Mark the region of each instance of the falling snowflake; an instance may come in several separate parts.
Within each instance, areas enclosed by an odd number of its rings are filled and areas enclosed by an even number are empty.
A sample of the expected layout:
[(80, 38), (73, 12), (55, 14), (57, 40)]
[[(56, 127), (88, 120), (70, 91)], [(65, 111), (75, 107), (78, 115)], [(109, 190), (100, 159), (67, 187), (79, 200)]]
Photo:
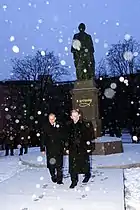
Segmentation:
[(49, 162), (50, 162), (51, 165), (54, 165), (56, 163), (56, 159), (55, 158), (51, 158)]
[(41, 55), (44, 56), (46, 55), (45, 51), (41, 51)]
[(85, 49), (85, 53), (89, 52), (88, 51), (88, 49)]
[(81, 42), (78, 40), (73, 40), (72, 47), (73, 45), (73, 48), (79, 51), (81, 47)]
[(97, 37), (95, 40), (95, 43), (99, 43), (99, 39)]
[(15, 53), (19, 53), (19, 47), (15, 45), (15, 46), (12, 47), (13, 52)]
[(7, 5), (3, 5), (4, 12), (5, 10), (6, 12), (6, 10), (8, 6)]
[(69, 150), (66, 150), (66, 154), (69, 154)]
[(38, 162), (42, 162), (43, 161), (43, 157), (42, 156), (38, 156), (37, 159)]
[(5, 117), (7, 120), (11, 119), (11, 115), (9, 114), (8, 113)]
[(14, 139), (13, 136), (10, 136), (10, 140), (12, 141)]
[(61, 37), (59, 40), (59, 43), (62, 43), (63, 41), (63, 39)]
[(105, 88), (104, 94), (106, 97), (107, 98), (113, 98), (113, 96), (114, 96), (116, 92), (112, 89), (111, 88), (107, 88), (106, 90)]
[(68, 47), (65, 47), (65, 51), (68, 51)]
[(124, 38), (127, 42), (128, 41), (131, 39), (131, 35), (127, 34), (125, 34)]
[(117, 86), (116, 83), (111, 83), (110, 87), (113, 89), (116, 89)]
[(126, 51), (123, 55), (124, 59), (128, 61), (131, 61), (133, 58), (133, 53), (130, 51)]
[(127, 78), (126, 80), (125, 78), (124, 83), (127, 84), (128, 82)]
[(18, 146), (17, 144), (17, 148), (20, 149), (21, 147), (20, 143)]
[(91, 151), (92, 150), (87, 150), (87, 153), (90, 153)]
[(42, 19), (39, 19), (38, 22), (39, 23), (41, 24), (43, 21)]
[(36, 188), (40, 188), (40, 184), (36, 184)]
[(35, 118), (32, 116), (30, 116), (30, 120), (33, 120)]
[(44, 179), (44, 177), (40, 177), (40, 180), (43, 181)]
[(41, 111), (38, 111), (37, 114), (40, 115), (41, 115)]
[(134, 57), (138, 56), (138, 52), (134, 52), (133, 55)]
[(20, 126), (21, 130), (24, 130), (24, 126)]
[(63, 60), (62, 59), (60, 63), (62, 63), (60, 64), (64, 66), (65, 64), (66, 66), (66, 62)]
[(120, 82), (124, 82), (124, 77), (121, 76), (119, 79)]
[(15, 123), (19, 123), (19, 119), (17, 119), (16, 118)]
[(12, 42), (16, 39), (15, 38), (14, 36), (11, 36), (9, 40)]
[(108, 48), (108, 44), (106, 43), (104, 43), (104, 48)]
[(138, 137), (136, 136), (131, 137), (133, 138), (133, 141), (137, 141), (138, 139)]

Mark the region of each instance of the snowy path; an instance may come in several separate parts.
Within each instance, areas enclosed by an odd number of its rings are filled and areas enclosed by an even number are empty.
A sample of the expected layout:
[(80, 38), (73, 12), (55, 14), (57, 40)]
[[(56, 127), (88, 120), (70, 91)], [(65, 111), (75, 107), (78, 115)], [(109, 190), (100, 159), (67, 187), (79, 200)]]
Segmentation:
[(128, 169), (124, 171), (125, 181), (125, 195), (126, 193), (125, 199), (127, 210), (139, 210), (140, 208), (140, 168), (136, 168), (134, 169)]
[[(99, 170), (94, 172), (95, 177), (92, 177), (88, 185), (81, 188), (81, 177), (78, 185), (76, 189), (77, 190), (69, 189), (70, 182), (70, 178), (64, 179), (64, 186), (59, 186), (51, 183), (47, 169), (38, 168), (29, 169), (29, 168), (24, 171), (20, 172), (11, 178), (7, 180), (0, 183), (0, 203), (1, 209), (8, 210), (69, 210), (73, 209), (80, 210), (124, 210), (123, 192), (123, 177), (121, 169), (109, 169)], [(48, 185), (45, 190), (41, 187), (47, 183)], [(37, 195), (41, 199), (34, 201)]]
[[(128, 168), (134, 166), (140, 166), (140, 144), (123, 144), (124, 152), (124, 153), (115, 154), (109, 155), (103, 156), (105, 155), (93, 155), (92, 158), (92, 167), (95, 168), (108, 168)], [(40, 148), (36, 147), (37, 148), (31, 148), (29, 153), (27, 155), (21, 156), (21, 160), (26, 164), (31, 166), (40, 167), (46, 167), (46, 156), (44, 155), (40, 152)], [(68, 159), (66, 155), (64, 159), (64, 164), (67, 169), (68, 167)]]
[(3, 181), (8, 179), (12, 177), (18, 172), (24, 170), (26, 167), (22, 165), (23, 164), (19, 161), (19, 157), (17, 156), (12, 157), (10, 156), (5, 157), (4, 155), (4, 157), (0, 157), (0, 182), (4, 182)]

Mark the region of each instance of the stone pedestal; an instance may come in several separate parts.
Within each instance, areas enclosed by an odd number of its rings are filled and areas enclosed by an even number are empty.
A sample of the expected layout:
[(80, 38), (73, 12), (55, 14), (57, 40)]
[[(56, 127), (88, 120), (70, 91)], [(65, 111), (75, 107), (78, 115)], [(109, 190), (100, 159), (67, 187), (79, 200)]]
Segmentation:
[(83, 115), (84, 119), (89, 120), (91, 120), (94, 126), (95, 130), (95, 135), (96, 137), (101, 136), (101, 121), (99, 118), (99, 113), (98, 96), (98, 90), (95, 85), (93, 80), (87, 80), (85, 81), (79, 81), (75, 82), (74, 88), (72, 92), (72, 100), (73, 108), (76, 109), (76, 108), (80, 109), (83, 113)]
[(95, 150), (92, 151), (92, 155), (106, 155), (119, 153), (123, 153), (123, 147), (121, 139), (113, 137), (101, 137), (100, 139), (99, 137), (95, 143)]

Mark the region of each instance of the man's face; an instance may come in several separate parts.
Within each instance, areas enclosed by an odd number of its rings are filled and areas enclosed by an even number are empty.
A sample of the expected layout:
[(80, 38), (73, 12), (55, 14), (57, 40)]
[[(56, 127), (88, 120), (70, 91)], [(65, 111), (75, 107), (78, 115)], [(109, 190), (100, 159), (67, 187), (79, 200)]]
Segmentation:
[(55, 115), (50, 115), (49, 118), (49, 122), (52, 124), (54, 124), (56, 119)]
[(80, 117), (78, 112), (72, 112), (71, 117), (71, 119), (75, 122), (77, 122), (79, 120), (79, 116)]

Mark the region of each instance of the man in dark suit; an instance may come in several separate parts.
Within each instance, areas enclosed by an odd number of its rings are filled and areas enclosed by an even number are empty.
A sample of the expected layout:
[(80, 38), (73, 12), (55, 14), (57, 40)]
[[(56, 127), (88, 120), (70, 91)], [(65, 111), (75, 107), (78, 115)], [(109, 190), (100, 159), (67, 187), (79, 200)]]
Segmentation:
[[(94, 131), (92, 123), (88, 124), (90, 125), (88, 127), (85, 122), (82, 120), (80, 120), (80, 114), (78, 110), (72, 110), (71, 114), (71, 118), (72, 120), (68, 126), (68, 139), (69, 159), (69, 172), (71, 176), (71, 180), (72, 182), (70, 186), (70, 188), (74, 188), (77, 185), (78, 181), (78, 174), (85, 174), (85, 179), (84, 177), (83, 183), (87, 183), (89, 180), (91, 176), (90, 169), (90, 164), (89, 153), (91, 152), (92, 146), (92, 142), (94, 135)], [(89, 131), (90, 129), (90, 133)]]
[(20, 146), (20, 155), (19, 153), (20, 156), (23, 155), (23, 151), (24, 149), (24, 154), (27, 154), (28, 152), (29, 138), (28, 140), (29, 136), (29, 130), (28, 126), (24, 125), (25, 126), (21, 126), (19, 136), (18, 142)]
[(10, 155), (13, 156), (14, 156), (14, 144), (16, 136), (16, 132), (13, 128), (10, 130), (8, 130), (8, 128), (4, 130), (4, 138), (5, 152), (5, 156), (8, 156), (9, 155), (9, 151), (10, 151)]
[(47, 164), (47, 168), (48, 168), (53, 182), (57, 182), (57, 184), (63, 184), (62, 179), (63, 181), (63, 170), (62, 172), (63, 166), (63, 162), (64, 144), (64, 134), (62, 125), (56, 121), (56, 117), (55, 114), (51, 113), (50, 115), (49, 113), (49, 122), (44, 127), (44, 131), (43, 140), (41, 148), (41, 151), (44, 152), (46, 147)]
[(79, 33), (75, 34), (73, 38), (72, 46), (71, 47), (71, 51), (73, 54), (74, 62), (76, 70), (77, 78), (77, 80), (89, 80), (94, 78), (95, 70), (94, 50), (94, 48), (93, 43), (91, 35), (87, 34), (85, 31), (86, 27), (84, 23), (81, 23), (78, 28), (79, 29)]

